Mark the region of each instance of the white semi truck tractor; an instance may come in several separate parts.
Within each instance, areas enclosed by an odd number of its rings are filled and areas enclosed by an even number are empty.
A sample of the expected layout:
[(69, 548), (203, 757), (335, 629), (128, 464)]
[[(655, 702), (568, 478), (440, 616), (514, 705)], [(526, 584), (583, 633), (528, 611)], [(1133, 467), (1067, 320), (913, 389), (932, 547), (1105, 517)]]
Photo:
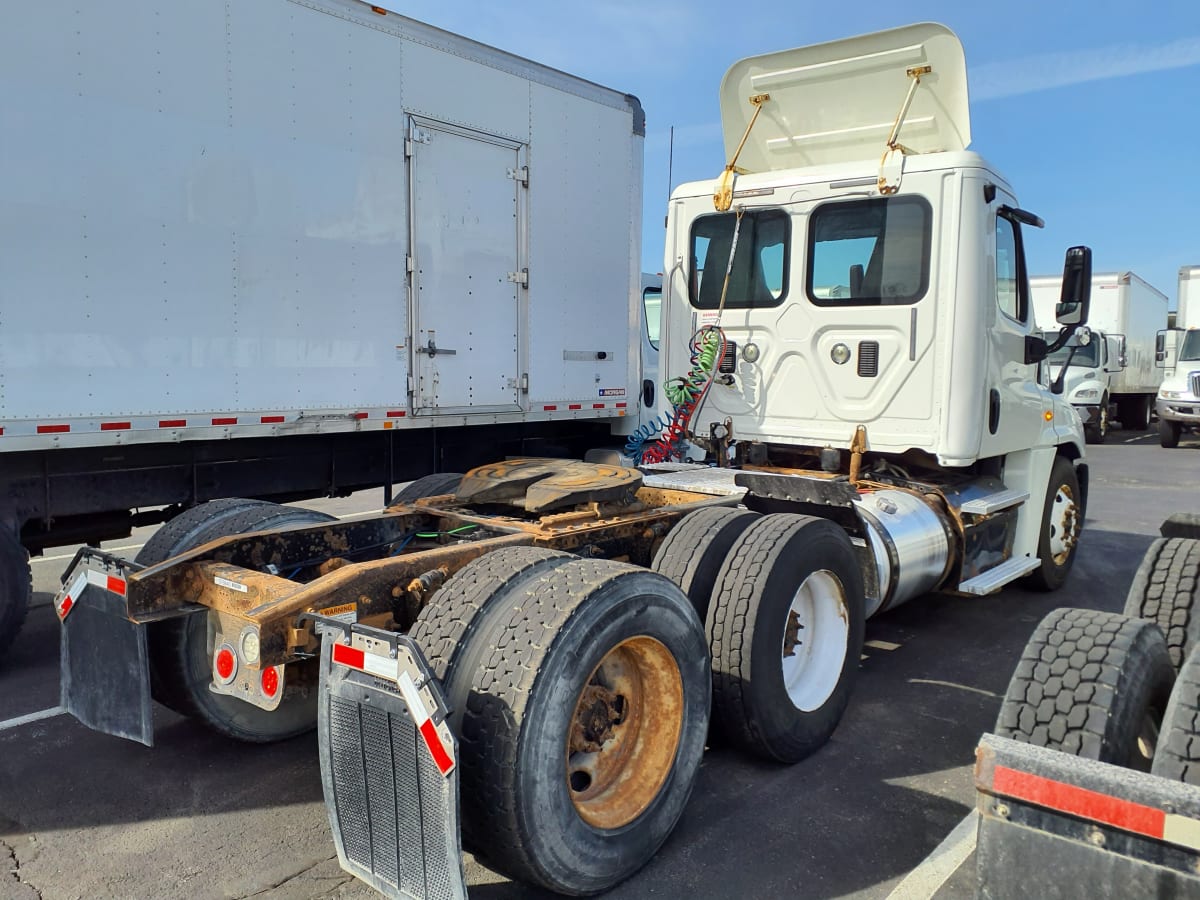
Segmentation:
[[(696, 780), (710, 719), (731, 746), (775, 763), (795, 763), (826, 743), (850, 702), (868, 616), (932, 590), (987, 595), (1020, 578), (1045, 591), (1063, 585), (1077, 551), (1088, 487), (1081, 420), (1067, 402), (1044, 387), (1038, 367), (1088, 319), (1091, 253), (1085, 246), (1067, 250), (1056, 337), (1049, 346), (1034, 321), (1023, 250), (1026, 229), (1042, 224), (969, 144), (965, 63), (959, 39), (942, 25), (925, 24), (736, 62), (721, 95), (730, 160), (721, 178), (680, 186), (670, 200), (659, 341), (669, 417), (631, 446), (642, 467), (522, 458), (415, 481), (382, 514), (335, 522), (239, 499), (194, 507), (164, 527), (133, 562), (85, 547), (68, 570), (55, 606), (63, 623), (63, 705), (88, 726), (151, 744), (153, 696), (231, 737), (268, 742), (317, 725), (326, 802), (341, 865), (390, 897), (464, 897), (463, 846), (505, 875), (565, 894), (596, 894), (636, 872), (672, 832)], [(403, 56), (430, 36), (417, 22), (387, 17)], [(632, 308), (626, 336), (635, 349), (641, 326)], [(177, 643), (147, 642), (167, 622)]]
[(1157, 358), (1166, 370), (1156, 401), (1156, 411), (1158, 416), (1160, 444), (1165, 448), (1177, 447), (1182, 433), (1200, 428), (1200, 266), (1184, 266), (1179, 270), (1177, 307), (1174, 328), (1160, 334)]
[[(1150, 416), (1163, 374), (1155, 359), (1157, 337), (1167, 320), (1167, 296), (1131, 272), (1106, 272), (1092, 275), (1092, 303), (1088, 318), (1089, 336), (1086, 344), (1074, 340), (1047, 358), (1052, 389), (1061, 392), (1079, 413), (1089, 443), (1102, 444), (1114, 419), (1127, 431), (1144, 431), (1150, 427)], [(1057, 331), (1053, 314), (1062, 290), (1062, 279), (1057, 275), (1044, 275), (1028, 280), (1033, 294), (1033, 316), (1041, 326)]]

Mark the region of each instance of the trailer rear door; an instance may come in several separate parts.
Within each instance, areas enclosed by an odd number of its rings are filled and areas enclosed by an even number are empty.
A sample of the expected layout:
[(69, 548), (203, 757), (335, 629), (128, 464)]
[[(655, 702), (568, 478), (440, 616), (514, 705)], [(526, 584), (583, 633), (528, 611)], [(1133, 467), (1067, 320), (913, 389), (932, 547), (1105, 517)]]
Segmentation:
[(413, 118), (409, 151), (412, 198), (411, 212), (414, 414), (434, 415), (520, 410), (520, 280), (522, 272), (520, 238), (523, 221), (524, 149), (519, 142)]

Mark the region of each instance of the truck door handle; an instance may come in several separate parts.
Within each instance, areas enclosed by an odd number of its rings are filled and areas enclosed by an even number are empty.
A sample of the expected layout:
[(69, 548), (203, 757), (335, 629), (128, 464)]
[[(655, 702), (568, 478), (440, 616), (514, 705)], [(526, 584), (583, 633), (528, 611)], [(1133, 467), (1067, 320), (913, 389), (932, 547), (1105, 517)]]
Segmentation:
[(456, 350), (441, 348), (437, 347), (434, 340), (430, 339), (425, 347), (418, 347), (416, 352), (427, 354), (431, 357), (439, 355), (456, 355)]

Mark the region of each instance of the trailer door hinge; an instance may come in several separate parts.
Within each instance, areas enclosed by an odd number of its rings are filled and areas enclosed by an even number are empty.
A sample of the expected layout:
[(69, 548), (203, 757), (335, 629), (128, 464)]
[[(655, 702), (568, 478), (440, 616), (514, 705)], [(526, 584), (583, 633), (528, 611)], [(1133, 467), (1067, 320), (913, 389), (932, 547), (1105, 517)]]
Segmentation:
[(405, 263), (406, 269), (406, 273), (411, 274), (414, 270), (415, 266), (413, 256), (410, 254), (406, 255), (406, 259)]
[(522, 392), (527, 394), (529, 391), (529, 378), (528, 373), (522, 373), (520, 383)]
[(507, 275), (507, 281), (521, 285), (524, 288), (528, 289), (529, 285), (529, 273), (528, 268), (524, 268), (517, 272), (509, 272)]
[(523, 187), (529, 187), (529, 169), (527, 165), (520, 167), (507, 169), (507, 176), (511, 179), (518, 181)]

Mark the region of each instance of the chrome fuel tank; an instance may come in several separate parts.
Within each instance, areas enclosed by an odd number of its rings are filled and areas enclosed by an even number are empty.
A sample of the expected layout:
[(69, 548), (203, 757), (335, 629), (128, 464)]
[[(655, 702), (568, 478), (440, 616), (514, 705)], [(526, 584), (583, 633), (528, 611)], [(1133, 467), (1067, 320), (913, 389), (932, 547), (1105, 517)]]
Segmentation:
[(865, 526), (868, 541), (876, 560), (879, 585), (878, 597), (867, 597), (866, 616), (897, 606), (938, 586), (946, 572), (950, 556), (951, 538), (947, 523), (935, 510), (918, 495), (905, 491), (887, 489), (862, 494), (854, 504)]

